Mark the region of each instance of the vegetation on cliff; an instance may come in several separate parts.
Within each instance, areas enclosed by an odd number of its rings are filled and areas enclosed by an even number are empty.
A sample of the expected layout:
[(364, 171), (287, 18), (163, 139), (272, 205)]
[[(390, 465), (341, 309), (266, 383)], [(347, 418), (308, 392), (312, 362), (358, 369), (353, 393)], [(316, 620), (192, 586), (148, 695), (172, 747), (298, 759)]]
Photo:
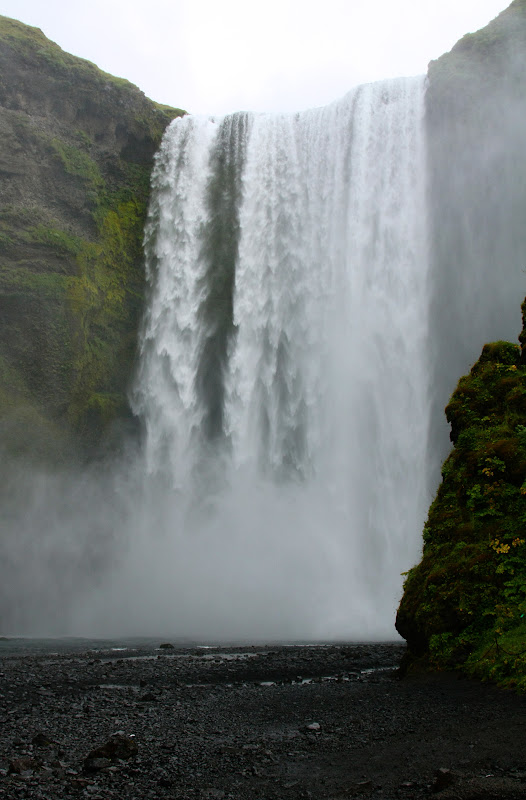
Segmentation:
[(91, 63), (65, 53), (39, 30), (0, 16), (0, 136), (0, 408), (0, 445), (10, 453), (29, 453), (32, 458), (62, 458), (73, 450), (97, 448), (114, 425), (130, 417), (126, 394), (133, 368), (138, 324), (143, 298), (142, 236), (149, 194), (149, 179), (155, 153), (166, 125), (182, 111), (153, 103), (127, 81), (107, 75)]
[(454, 448), (442, 467), (442, 482), (430, 510), (424, 533), (423, 560), (408, 573), (397, 618), (397, 629), (407, 641), (412, 659), (436, 668), (462, 668), (467, 673), (526, 691), (526, 356), (526, 300), (523, 308), (522, 355), (518, 346), (507, 342), (487, 343), (469, 375), (461, 378), (446, 409)]

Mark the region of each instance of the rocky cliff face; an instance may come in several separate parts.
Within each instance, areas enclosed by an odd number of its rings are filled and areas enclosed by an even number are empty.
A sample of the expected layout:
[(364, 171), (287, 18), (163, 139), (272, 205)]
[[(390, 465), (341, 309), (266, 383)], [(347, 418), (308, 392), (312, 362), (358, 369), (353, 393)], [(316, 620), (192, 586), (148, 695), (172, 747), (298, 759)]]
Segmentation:
[(59, 459), (75, 451), (97, 448), (113, 427), (129, 418), (126, 391), (133, 367), (139, 314), (143, 303), (142, 238), (153, 158), (167, 123), (184, 112), (155, 104), (128, 82), (105, 74), (92, 64), (65, 53), (38, 30), (0, 16), (0, 326), (0, 439), (4, 450), (18, 454), (26, 452), (34, 459)]
[[(430, 328), (434, 351), (432, 366), (435, 405), (431, 417), (440, 423), (443, 409), (456, 381), (476, 359), (484, 342), (506, 338), (514, 339), (519, 325), (519, 302), (524, 293), (524, 266), (526, 262), (526, 160), (524, 156), (524, 136), (526, 120), (526, 0), (515, 0), (508, 9), (482, 30), (463, 37), (451, 51), (429, 65), (426, 103), (431, 271), (431, 303)], [(432, 444), (438, 452), (437, 468), (446, 454), (437, 435)]]

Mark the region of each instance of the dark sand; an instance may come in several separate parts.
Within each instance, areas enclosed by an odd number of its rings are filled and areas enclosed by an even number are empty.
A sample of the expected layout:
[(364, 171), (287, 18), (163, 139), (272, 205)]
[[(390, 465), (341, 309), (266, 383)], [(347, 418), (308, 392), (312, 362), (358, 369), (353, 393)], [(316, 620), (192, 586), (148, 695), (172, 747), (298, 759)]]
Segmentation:
[[(400, 679), (396, 669), (404, 649), (400, 644), (305, 646), (275, 646), (159, 649), (151, 643), (118, 652), (81, 643), (60, 646), (57, 653), (0, 641), (0, 798), (124, 798), (207, 798), (211, 800), (283, 798), (423, 798), (526, 798), (526, 699), (448, 674)], [(124, 748), (119, 759), (108, 749), (86, 762), (86, 756), (120, 730)]]

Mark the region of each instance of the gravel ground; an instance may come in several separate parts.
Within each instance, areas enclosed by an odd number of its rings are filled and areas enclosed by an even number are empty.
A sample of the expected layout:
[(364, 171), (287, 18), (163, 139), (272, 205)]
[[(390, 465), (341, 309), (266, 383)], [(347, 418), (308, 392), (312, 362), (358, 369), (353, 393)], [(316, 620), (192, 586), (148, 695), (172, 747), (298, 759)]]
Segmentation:
[(60, 644), (56, 652), (12, 640), (0, 642), (0, 798), (90, 798), (94, 800), (151, 798), (222, 800), (392, 798), (438, 797), (444, 800), (486, 798), (526, 798), (526, 699), (448, 674), (400, 679), (396, 668), (405, 649), (400, 644), (197, 648), (140, 644), (121, 650), (81, 643)]

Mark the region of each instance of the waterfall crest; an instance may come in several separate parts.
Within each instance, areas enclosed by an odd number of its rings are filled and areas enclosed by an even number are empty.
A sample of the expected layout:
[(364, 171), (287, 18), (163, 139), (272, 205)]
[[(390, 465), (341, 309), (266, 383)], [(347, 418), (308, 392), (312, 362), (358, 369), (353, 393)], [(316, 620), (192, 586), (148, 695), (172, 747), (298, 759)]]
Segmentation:
[(142, 332), (141, 361), (134, 393), (134, 407), (146, 425), (146, 469), (154, 486), (160, 547), (171, 554), (172, 625), (181, 635), (245, 637), (392, 637), (395, 606), (401, 591), (400, 572), (416, 560), (428, 496), (426, 482), (428, 383), (427, 362), (428, 277), (423, 120), (423, 78), (388, 81), (359, 87), (336, 104), (298, 114), (238, 114), (219, 119), (185, 117), (171, 124), (157, 157), (146, 243), (149, 304)]

